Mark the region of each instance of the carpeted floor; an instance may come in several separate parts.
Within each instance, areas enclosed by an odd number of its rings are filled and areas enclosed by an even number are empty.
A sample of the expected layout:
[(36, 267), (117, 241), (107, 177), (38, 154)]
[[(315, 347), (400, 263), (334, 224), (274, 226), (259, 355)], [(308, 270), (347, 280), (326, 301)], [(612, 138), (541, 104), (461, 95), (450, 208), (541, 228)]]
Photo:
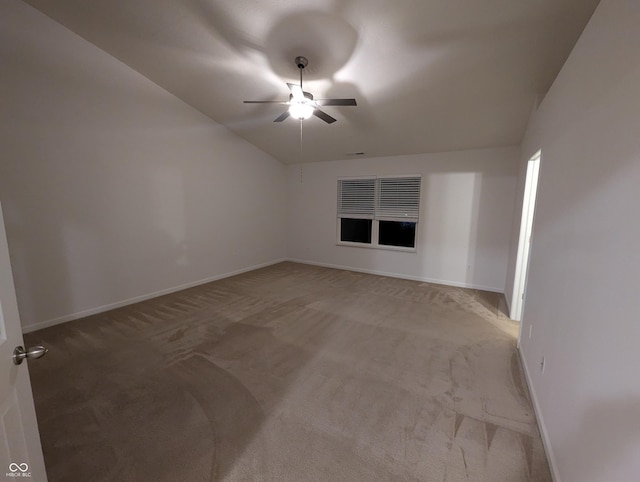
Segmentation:
[(29, 364), (49, 481), (367, 481), (484, 481), (489, 482), (552, 481), (516, 351), (517, 326), (498, 309), (502, 295), (291, 263), (280, 264), (26, 335), (28, 345), (43, 343), (50, 349), (46, 361)]

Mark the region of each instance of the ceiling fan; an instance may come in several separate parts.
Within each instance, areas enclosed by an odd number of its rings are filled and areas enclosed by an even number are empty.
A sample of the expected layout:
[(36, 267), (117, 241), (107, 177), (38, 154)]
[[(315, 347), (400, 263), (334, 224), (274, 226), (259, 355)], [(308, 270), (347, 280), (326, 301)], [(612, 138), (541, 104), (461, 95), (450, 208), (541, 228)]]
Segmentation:
[(308, 64), (308, 60), (305, 57), (299, 56), (295, 58), (295, 63), (299, 70), (300, 74), (300, 84), (287, 83), (291, 93), (288, 101), (244, 101), (244, 103), (272, 103), (286, 105), (290, 107), (273, 121), (276, 122), (282, 122), (290, 116), (300, 120), (304, 120), (314, 115), (329, 124), (337, 120), (318, 108), (321, 106), (357, 106), (356, 99), (315, 99), (311, 93), (303, 91), (302, 82), (302, 72)]

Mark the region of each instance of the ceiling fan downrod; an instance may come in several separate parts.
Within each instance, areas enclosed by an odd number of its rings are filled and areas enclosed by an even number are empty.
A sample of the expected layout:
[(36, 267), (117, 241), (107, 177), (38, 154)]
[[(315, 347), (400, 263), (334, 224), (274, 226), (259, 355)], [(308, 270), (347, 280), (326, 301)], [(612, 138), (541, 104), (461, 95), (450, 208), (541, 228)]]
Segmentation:
[(308, 61), (305, 57), (301, 56), (299, 56), (295, 58), (295, 63), (299, 70), (300, 76), (300, 86), (302, 90), (302, 72), (304, 68), (308, 65)]

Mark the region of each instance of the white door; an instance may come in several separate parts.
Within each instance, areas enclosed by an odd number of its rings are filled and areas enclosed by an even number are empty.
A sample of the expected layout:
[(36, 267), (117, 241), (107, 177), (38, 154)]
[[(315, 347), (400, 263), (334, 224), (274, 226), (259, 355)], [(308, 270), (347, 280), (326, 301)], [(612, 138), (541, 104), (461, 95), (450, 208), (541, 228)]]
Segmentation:
[[(26, 360), (19, 365), (14, 364), (14, 349), (19, 346), (23, 346), (23, 341), (8, 250), (2, 210), (0, 205), (0, 480), (30, 480), (39, 482), (47, 480), (38, 430), (27, 364)], [(45, 360), (34, 361), (42, 364)]]
[[(512, 301), (510, 307), (510, 318), (516, 321), (521, 321), (525, 296), (531, 245), (531, 241), (535, 211), (541, 155), (541, 151), (538, 151), (528, 162), (526, 175), (524, 192), (520, 234), (518, 248)], [(521, 339), (522, 333), (520, 333), (519, 340)], [(522, 330), (522, 322), (519, 329)]]

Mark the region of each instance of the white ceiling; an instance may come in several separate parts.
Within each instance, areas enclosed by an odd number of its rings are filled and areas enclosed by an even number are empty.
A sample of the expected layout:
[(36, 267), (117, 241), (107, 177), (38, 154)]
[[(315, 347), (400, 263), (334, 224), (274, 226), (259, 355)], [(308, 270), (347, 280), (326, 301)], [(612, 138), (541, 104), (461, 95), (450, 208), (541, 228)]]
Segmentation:
[[(139, 0), (26, 0), (28, 3), (112, 55), (248, 141), (286, 163), (349, 159), (356, 151), (371, 157), (513, 145), (520, 143), (534, 101), (545, 94), (600, 0)], [(279, 123), (272, 122), (285, 108), (276, 104), (243, 104), (243, 100), (288, 100), (287, 82), (299, 79), (293, 60), (299, 54), (309, 58), (303, 87), (317, 98), (356, 97), (359, 106), (322, 108), (339, 121), (329, 125), (314, 117), (303, 123), (302, 150), (300, 144), (300, 122), (292, 119)]]

